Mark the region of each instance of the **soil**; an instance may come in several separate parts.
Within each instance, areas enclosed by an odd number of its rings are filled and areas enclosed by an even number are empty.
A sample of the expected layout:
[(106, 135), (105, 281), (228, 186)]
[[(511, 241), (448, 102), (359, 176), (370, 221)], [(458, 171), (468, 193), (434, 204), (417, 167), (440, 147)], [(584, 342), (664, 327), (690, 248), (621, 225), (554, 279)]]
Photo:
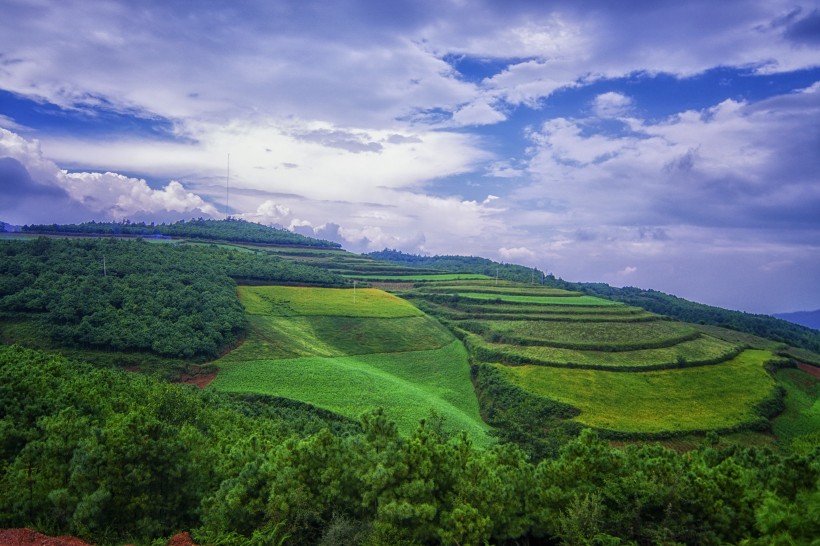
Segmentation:
[[(21, 529), (10, 529), (0, 530), (0, 546), (94, 546), (77, 538), (69, 536), (51, 537), (37, 532), (31, 529), (23, 528)], [(168, 546), (196, 546), (188, 532), (181, 532), (171, 538), (168, 543)]]
[(195, 385), (201, 389), (209, 385), (217, 376), (218, 370), (210, 370), (206, 372), (196, 370), (189, 374), (182, 374), (179, 379), (179, 382)]
[(797, 365), (799, 369), (803, 371), (816, 378), (820, 379), (820, 368), (806, 363), (798, 362)]
[(68, 536), (55, 537), (51, 537), (26, 528), (21, 529), (10, 529), (0, 530), (0, 546), (91, 546), (90, 544), (77, 538)]

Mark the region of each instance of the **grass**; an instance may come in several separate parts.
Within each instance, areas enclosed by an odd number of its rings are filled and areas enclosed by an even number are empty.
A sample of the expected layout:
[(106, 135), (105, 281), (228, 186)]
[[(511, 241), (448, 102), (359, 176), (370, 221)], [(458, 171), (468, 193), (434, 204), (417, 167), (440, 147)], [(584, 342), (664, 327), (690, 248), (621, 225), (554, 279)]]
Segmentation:
[(429, 292), (436, 293), (466, 292), (475, 293), (498, 294), (521, 295), (529, 296), (536, 295), (540, 296), (573, 297), (581, 297), (581, 293), (556, 288), (544, 287), (537, 285), (530, 286), (526, 285), (512, 286), (489, 286), (478, 284), (438, 284), (430, 287), (425, 286), (420, 288), (421, 292), (425, 293)]
[(624, 304), (591, 296), (535, 296), (513, 295), (497, 293), (458, 292), (453, 294), (461, 298), (483, 300), (522, 303), (531, 303), (549, 305), (588, 306), (624, 306)]
[(546, 345), (582, 349), (587, 348), (606, 347), (615, 350), (626, 350), (630, 348), (668, 347), (694, 338), (700, 335), (698, 330), (682, 323), (662, 320), (638, 323), (533, 321), (529, 320), (514, 321), (483, 320), (485, 321), (463, 321), (459, 326), (479, 334), (487, 339), (500, 336), (512, 342), (534, 345)]
[(625, 373), (590, 370), (578, 370), (532, 366), (511, 367), (497, 365), (498, 369), (513, 383), (531, 393), (570, 404), (580, 409), (582, 413), (575, 419), (586, 426), (625, 432), (650, 433), (720, 429), (726, 429), (748, 422), (754, 418), (753, 408), (771, 394), (775, 383), (765, 370), (762, 364), (775, 357), (771, 352), (759, 350), (747, 350), (734, 359), (718, 365), (692, 368), (635, 373)]
[(237, 290), (240, 299), (249, 315), (299, 316), (338, 316), (388, 318), (419, 316), (424, 314), (410, 303), (384, 291), (370, 288), (358, 289), (313, 288), (272, 286), (240, 286)]
[(485, 432), (489, 429), (480, 418), (478, 404), (471, 381), (467, 354), (460, 342), (454, 341), (438, 350), (323, 358), (319, 357), (233, 362), (224, 359), (216, 362), (221, 371), (209, 388), (225, 391), (266, 394), (299, 400), (353, 418), (375, 407), (383, 407), (390, 418), (396, 421), (401, 432), (407, 434), (417, 426), (419, 419), (429, 417), (432, 410), (445, 418), (445, 429), (452, 431), (464, 430), (480, 446), (490, 442)]
[(459, 280), (475, 280), (488, 279), (488, 276), (479, 274), (431, 274), (409, 275), (359, 275), (354, 273), (344, 275), (347, 277), (368, 280), (408, 281), (406, 282), (423, 281), (435, 281), (440, 280), (444, 281)]
[(426, 316), (418, 316), (394, 318), (372, 318), (333, 316), (306, 316), (284, 317), (257, 315), (249, 315), (250, 331), (244, 343), (224, 357), (224, 361), (234, 361), (293, 358), (311, 356), (329, 357), (360, 354), (417, 351), (438, 349), (452, 342), (452, 335), (436, 321)]
[(468, 334), (469, 343), (499, 355), (509, 355), (513, 358), (522, 357), (535, 364), (550, 365), (565, 367), (626, 368), (643, 367), (667, 367), (675, 365), (682, 359), (689, 363), (726, 360), (737, 351), (737, 347), (727, 342), (704, 335), (694, 340), (682, 342), (670, 347), (613, 352), (609, 351), (593, 351), (544, 346), (521, 346), (510, 344), (485, 342), (479, 335)]
[(406, 301), (376, 289), (358, 289), (355, 304), (352, 290), (316, 288), (272, 287), (239, 287), (238, 293), (249, 317), (250, 331), (241, 345), (214, 363), (221, 370), (210, 388), (227, 391), (266, 394), (297, 400), (354, 418), (376, 407), (382, 407), (403, 433), (410, 433), (422, 418), (430, 417), (431, 410), (444, 418), (445, 430), (466, 431), (477, 445), (488, 445), (487, 426), (481, 419), (477, 400), (471, 380), (467, 351), (444, 327)]
[(778, 437), (782, 445), (789, 449), (802, 450), (803, 444), (810, 446), (817, 445), (820, 440), (820, 381), (806, 373), (796, 369), (781, 369), (776, 374), (779, 384), (786, 389), (786, 410), (773, 421), (773, 431)]

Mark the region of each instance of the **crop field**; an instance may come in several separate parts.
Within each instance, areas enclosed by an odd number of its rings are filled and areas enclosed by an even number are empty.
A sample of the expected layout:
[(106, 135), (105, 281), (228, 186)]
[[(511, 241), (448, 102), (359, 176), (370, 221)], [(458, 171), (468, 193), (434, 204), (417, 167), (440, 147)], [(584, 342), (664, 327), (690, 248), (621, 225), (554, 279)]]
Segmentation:
[(746, 423), (754, 418), (753, 410), (756, 405), (771, 395), (775, 382), (764, 369), (763, 364), (775, 356), (770, 352), (758, 350), (748, 350), (731, 360), (714, 366), (636, 373), (625, 373), (590, 370), (576, 370), (535, 366), (510, 367), (501, 365), (495, 365), (510, 381), (529, 392), (573, 405), (582, 411), (575, 419), (585, 425), (603, 429), (628, 432), (651, 433), (674, 430), (678, 431), (723, 429)]
[(773, 421), (773, 430), (782, 443), (790, 447), (796, 451), (807, 452), (815, 446), (820, 444), (820, 387), (820, 380), (796, 369), (782, 369), (777, 372), (778, 381), (786, 390), (786, 410)]
[(310, 288), (277, 286), (242, 286), (237, 288), (240, 299), (249, 315), (297, 316), (304, 315), (392, 318), (423, 315), (423, 313), (410, 303), (384, 291), (369, 288), (357, 289)]
[(267, 394), (303, 401), (354, 418), (375, 407), (383, 407), (390, 418), (396, 421), (401, 432), (409, 434), (417, 425), (419, 419), (430, 417), (431, 410), (444, 417), (445, 428), (453, 431), (464, 430), (477, 444), (486, 445), (488, 439), (485, 433), (488, 429), (479, 416), (478, 403), (471, 384), (466, 352), (458, 342), (453, 342), (439, 350), (386, 354), (376, 354), (330, 358), (310, 357), (291, 359), (236, 362), (218, 362), (220, 373), (210, 387), (225, 391)]
[(526, 285), (522, 286), (489, 286), (478, 284), (464, 284), (437, 284), (433, 286), (423, 288), (424, 292), (431, 293), (448, 293), (461, 292), (516, 295), (532, 296), (581, 297), (581, 293), (556, 288), (544, 287), (535, 285), (533, 286)]
[(702, 336), (697, 329), (679, 322), (661, 320), (639, 323), (617, 322), (578, 322), (522, 320), (518, 321), (480, 320), (468, 321), (459, 322), (460, 327), (481, 335), (487, 340), (502, 339), (509, 343), (516, 343), (524, 345), (540, 345), (589, 350), (632, 350), (650, 348), (668, 347)]
[(440, 280), (444, 281), (461, 280), (477, 280), (490, 278), (485, 275), (477, 274), (465, 274), (424, 274), (394, 275), (346, 274), (347, 277), (365, 280), (375, 280), (398, 281), (410, 282), (421, 281), (436, 281)]
[(444, 428), (453, 431), (465, 430), (477, 445), (488, 445), (487, 426), (480, 418), (478, 403), (471, 380), (467, 352), (448, 330), (405, 300), (376, 289), (357, 289), (355, 303), (352, 289), (275, 287), (238, 287), (238, 293), (250, 321), (250, 331), (241, 345), (213, 363), (221, 370), (209, 388), (228, 391), (266, 394), (298, 400), (354, 418), (375, 407), (383, 407), (390, 418), (396, 421), (403, 433), (410, 433), (422, 418), (430, 417), (431, 411), (444, 418)]
[(243, 344), (225, 356), (222, 360), (233, 361), (292, 358), (310, 356), (328, 357), (374, 353), (387, 353), (438, 349), (452, 342), (452, 335), (436, 321), (426, 316), (419, 316), (392, 318), (371, 318), (336, 316), (291, 316), (249, 315), (250, 332)]
[(508, 302), (527, 303), (550, 305), (589, 306), (624, 306), (624, 304), (586, 295), (572, 297), (562, 296), (539, 296), (512, 295), (500, 293), (459, 292), (452, 294), (460, 298)]
[(621, 369), (642, 368), (655, 369), (675, 366), (683, 361), (691, 365), (697, 364), (716, 363), (733, 357), (738, 351), (738, 346), (707, 336), (703, 336), (668, 347), (622, 351), (601, 351), (573, 349), (545, 346), (521, 346), (513, 344), (489, 343), (479, 336), (473, 334), (468, 336), (469, 343), (486, 352), (485, 359), (496, 354), (499, 361), (510, 363), (525, 362), (547, 366), (572, 367), (587, 367)]

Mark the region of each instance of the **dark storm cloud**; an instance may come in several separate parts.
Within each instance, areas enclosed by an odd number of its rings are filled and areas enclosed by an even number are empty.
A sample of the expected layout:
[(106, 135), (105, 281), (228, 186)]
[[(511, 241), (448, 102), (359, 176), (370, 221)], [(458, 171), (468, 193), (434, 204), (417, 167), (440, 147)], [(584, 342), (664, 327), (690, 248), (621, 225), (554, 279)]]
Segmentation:
[(60, 188), (41, 184), (34, 181), (25, 166), (16, 159), (9, 157), (1, 157), (0, 162), (0, 198), (7, 202), (12, 199), (31, 198), (41, 198), (47, 200), (62, 199), (68, 199), (67, 193)]

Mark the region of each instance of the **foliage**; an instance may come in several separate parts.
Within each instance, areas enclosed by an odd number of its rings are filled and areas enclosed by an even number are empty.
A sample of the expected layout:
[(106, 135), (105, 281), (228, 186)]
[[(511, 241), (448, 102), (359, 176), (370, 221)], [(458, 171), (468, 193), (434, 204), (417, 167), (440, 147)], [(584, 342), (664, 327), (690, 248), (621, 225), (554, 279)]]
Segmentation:
[(157, 246), (138, 240), (94, 239), (73, 240), (39, 238), (33, 241), (0, 243), (0, 313), (5, 313), (6, 319), (17, 318), (37, 321), (41, 333), (57, 345), (125, 351), (147, 351), (171, 357), (215, 356), (225, 347), (235, 342), (245, 328), (246, 322), (235, 293), (235, 284), (231, 277), (323, 283), (341, 282), (340, 278), (323, 271), (260, 254), (242, 252), (207, 246)]
[(128, 220), (121, 222), (90, 222), (66, 225), (29, 225), (21, 227), (23, 232), (32, 233), (77, 235), (129, 236), (148, 237), (170, 237), (281, 245), (290, 245), (340, 248), (340, 244), (308, 237), (282, 229), (277, 229), (238, 219), (214, 220), (200, 219), (183, 220), (169, 224), (157, 224), (133, 223)]
[(197, 540), (209, 544), (482, 544), (486, 543), (609, 544), (808, 544), (820, 534), (820, 450), (782, 458), (767, 450), (722, 446), (717, 437), (685, 456), (652, 444), (615, 449), (588, 430), (555, 451), (554, 456), (532, 463), (519, 448), (508, 444), (477, 450), (464, 435), (448, 436), (433, 419), (421, 422), (404, 437), (381, 409), (362, 415), (360, 427), (348, 426), (296, 407), (276, 407), (264, 399), (245, 401), (113, 370), (104, 370), (15, 347), (0, 347), (0, 526), (33, 526), (53, 534), (71, 533), (100, 544), (144, 543), (189, 528)]

